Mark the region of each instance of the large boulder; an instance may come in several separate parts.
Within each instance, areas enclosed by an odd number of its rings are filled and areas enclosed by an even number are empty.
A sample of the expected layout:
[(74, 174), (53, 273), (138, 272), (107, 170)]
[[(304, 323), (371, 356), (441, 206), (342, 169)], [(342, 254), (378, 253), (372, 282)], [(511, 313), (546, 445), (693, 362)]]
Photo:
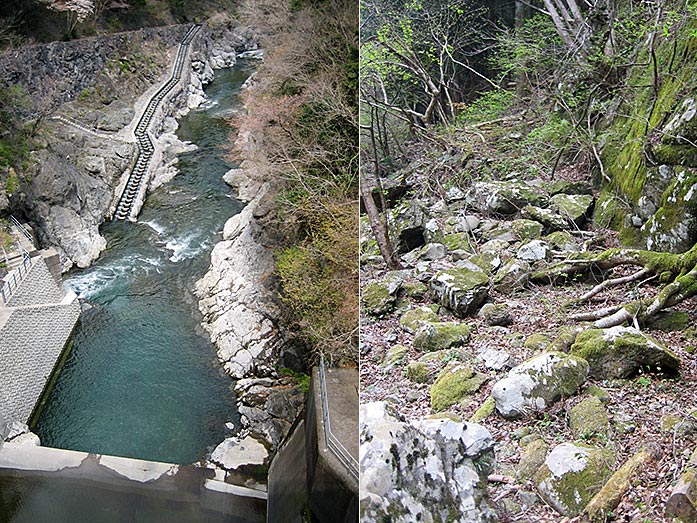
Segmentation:
[(568, 517), (574, 517), (580, 514), (588, 503), (599, 490), (612, 473), (615, 462), (614, 454), (610, 450), (596, 448), (580, 444), (564, 443), (555, 447), (549, 454), (535, 475), (534, 480), (540, 495), (546, 502), (561, 514)]
[(585, 194), (578, 194), (574, 195), (564, 194), (556, 194), (551, 199), (551, 206), (555, 209), (570, 222), (578, 226), (582, 226), (586, 221), (592, 210), (595, 202), (593, 196)]
[(448, 308), (459, 317), (464, 317), (476, 311), (486, 298), (488, 293), (489, 279), (486, 273), (473, 263), (466, 263), (459, 267), (442, 271), (436, 274), (430, 281), (431, 290), (440, 304)]
[(361, 478), (359, 493), (361, 522), (389, 521), (395, 523), (458, 521), (462, 523), (494, 523), (498, 518), (489, 505), (486, 488), (487, 476), (492, 472), (494, 461), (494, 441), (485, 427), (472, 423), (458, 423), (448, 419), (429, 419), (408, 424), (403, 422), (392, 408), (382, 401), (360, 405), (360, 456)]
[(396, 245), (398, 252), (405, 253), (410, 251), (427, 243), (424, 236), (425, 230), (425, 225), (429, 218), (423, 206), (417, 201), (411, 201), (394, 209), (391, 214), (392, 218), (391, 225), (392, 229), (396, 234)]
[(659, 370), (665, 372), (677, 372), (680, 362), (677, 356), (652, 337), (632, 327), (619, 326), (606, 329), (590, 329), (579, 333), (570, 349), (570, 353), (584, 359), (590, 364), (590, 375), (600, 379), (619, 378), (626, 378), (635, 374), (640, 370)]
[(486, 382), (486, 376), (475, 371), (471, 367), (467, 365), (455, 363), (451, 363), (440, 373), (430, 390), (431, 405), (433, 412), (439, 412), (461, 402), (462, 400), (478, 391), (481, 386)]
[(547, 203), (548, 197), (544, 190), (521, 181), (495, 181), (491, 182), (476, 182), (470, 192), (472, 203), (479, 211), (506, 215), (513, 214), (529, 204), (542, 206)]
[(584, 359), (558, 352), (547, 352), (534, 357), (515, 367), (509, 372), (508, 376), (495, 384), (491, 394), (495, 401), (497, 410), (504, 418), (511, 419), (517, 418), (535, 411), (542, 411), (565, 395), (573, 395), (586, 380), (589, 372), (589, 365)]

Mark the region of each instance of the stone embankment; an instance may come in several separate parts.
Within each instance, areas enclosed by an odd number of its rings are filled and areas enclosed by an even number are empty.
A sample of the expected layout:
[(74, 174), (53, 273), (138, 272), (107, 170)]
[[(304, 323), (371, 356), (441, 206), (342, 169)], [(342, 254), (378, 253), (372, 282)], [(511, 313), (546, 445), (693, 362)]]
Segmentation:
[[(50, 380), (68, 344), (72, 332), (80, 316), (80, 306), (75, 293), (63, 289), (56, 251), (33, 251), (30, 258), (28, 253), (24, 264), (8, 274), (4, 280), (12, 282), (3, 288), (3, 300), (0, 304), (0, 389), (0, 439), (13, 439), (29, 431), (26, 425), (40, 408), (38, 403), (49, 387)], [(31, 440), (38, 444), (38, 439), (32, 436)], [(21, 278), (14, 275), (21, 270)]]

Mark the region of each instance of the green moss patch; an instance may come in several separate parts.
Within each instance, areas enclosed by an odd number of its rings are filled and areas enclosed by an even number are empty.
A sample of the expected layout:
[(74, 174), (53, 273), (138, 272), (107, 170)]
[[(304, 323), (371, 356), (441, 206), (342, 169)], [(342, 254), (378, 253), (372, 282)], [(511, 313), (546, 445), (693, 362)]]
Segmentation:
[(449, 364), (439, 375), (434, 383), (431, 387), (430, 393), (432, 410), (435, 412), (443, 411), (452, 406), (459, 403), (465, 398), (477, 392), (482, 385), (487, 380), (486, 376), (475, 372), (471, 367), (460, 364)]
[(416, 334), (413, 342), (413, 346), (418, 349), (431, 352), (465, 345), (469, 340), (473, 329), (468, 325), (457, 322), (431, 322), (423, 325)]

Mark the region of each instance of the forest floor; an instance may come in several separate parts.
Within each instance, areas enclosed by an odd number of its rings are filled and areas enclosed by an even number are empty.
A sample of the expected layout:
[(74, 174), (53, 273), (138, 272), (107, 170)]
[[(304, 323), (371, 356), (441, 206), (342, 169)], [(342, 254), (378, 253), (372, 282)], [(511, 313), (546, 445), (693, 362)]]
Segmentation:
[[(648, 445), (657, 457), (635, 478), (629, 491), (613, 514), (613, 521), (655, 523), (675, 521), (665, 513), (665, 504), (697, 441), (697, 421), (690, 415), (697, 410), (697, 355), (692, 353), (697, 342), (692, 328), (685, 331), (663, 330), (642, 326), (642, 331), (654, 337), (676, 353), (681, 361), (679, 376), (671, 377), (659, 374), (638, 375), (630, 379), (599, 380), (589, 379), (586, 385), (596, 384), (610, 395), (606, 407), (610, 421), (610, 433), (603, 445), (613, 449), (617, 457), (617, 468), (635, 453)], [(564, 325), (575, 325), (561, 305), (590, 289), (597, 282), (589, 280), (561, 286), (529, 284), (526, 289), (514, 295), (503, 296), (491, 290), (488, 302), (508, 304), (513, 314), (513, 323), (506, 327), (490, 326), (481, 318), (475, 316), (458, 320), (441, 306), (440, 321), (463, 321), (474, 328), (469, 344), (458, 349), (458, 357), (489, 378), (484, 386), (466, 400), (447, 410), (466, 422), (489, 396), (492, 386), (507, 374), (508, 369), (497, 371), (486, 368), (476, 356), (478, 350), (486, 347), (509, 353), (518, 364), (540, 352), (523, 345), (531, 334), (550, 332)], [(568, 422), (568, 412), (582, 397), (578, 395), (563, 398), (544, 412), (517, 421), (507, 421), (495, 413), (481, 421), (496, 441), (496, 473), (501, 481), (488, 483), (489, 496), (502, 522), (560, 522), (574, 521), (558, 514), (537, 495), (533, 483), (515, 480), (516, 465), (525, 449), (519, 442), (520, 435), (528, 432), (544, 439), (551, 446), (574, 440)], [(434, 303), (428, 293), (421, 299), (401, 297), (395, 310), (379, 318), (363, 315), (361, 319), (361, 402), (386, 401), (393, 403), (408, 421), (432, 416), (429, 392), (431, 383), (416, 383), (405, 376), (402, 367), (384, 368), (383, 359), (388, 349), (398, 344), (409, 348), (403, 364), (419, 359), (424, 353), (412, 346), (414, 335), (400, 328), (399, 317), (407, 310)], [(586, 306), (575, 308), (572, 312), (618, 304), (632, 298), (652, 296), (658, 291), (651, 281), (605, 290)], [(363, 287), (384, 277), (387, 273), (382, 262), (365, 260), (361, 268)], [(674, 309), (689, 313), (689, 326), (695, 325), (697, 300), (691, 298)], [(613, 234), (589, 225), (587, 229), (606, 236), (605, 247), (615, 246)], [(683, 422), (675, 426), (665, 421), (676, 415)], [(612, 270), (608, 277), (619, 276), (622, 269)]]

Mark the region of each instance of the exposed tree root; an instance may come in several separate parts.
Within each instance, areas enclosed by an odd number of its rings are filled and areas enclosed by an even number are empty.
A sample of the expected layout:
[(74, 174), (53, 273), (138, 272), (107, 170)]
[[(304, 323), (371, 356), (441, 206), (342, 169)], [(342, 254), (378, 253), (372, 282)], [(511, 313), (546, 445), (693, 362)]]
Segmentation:
[(534, 273), (530, 280), (534, 282), (554, 282), (559, 279), (586, 272), (594, 268), (605, 270), (621, 266), (633, 266), (642, 268), (628, 276), (606, 280), (597, 285), (579, 298), (566, 305), (572, 305), (586, 302), (607, 288), (626, 284), (646, 278), (658, 277), (666, 285), (651, 299), (634, 301), (617, 307), (610, 307), (591, 312), (572, 315), (571, 318), (577, 321), (594, 321), (595, 328), (607, 328), (630, 322), (635, 324), (644, 322), (666, 308), (673, 306), (697, 294), (697, 244), (687, 252), (680, 254), (666, 253), (632, 249), (610, 249), (600, 252), (578, 253), (546, 270)]

